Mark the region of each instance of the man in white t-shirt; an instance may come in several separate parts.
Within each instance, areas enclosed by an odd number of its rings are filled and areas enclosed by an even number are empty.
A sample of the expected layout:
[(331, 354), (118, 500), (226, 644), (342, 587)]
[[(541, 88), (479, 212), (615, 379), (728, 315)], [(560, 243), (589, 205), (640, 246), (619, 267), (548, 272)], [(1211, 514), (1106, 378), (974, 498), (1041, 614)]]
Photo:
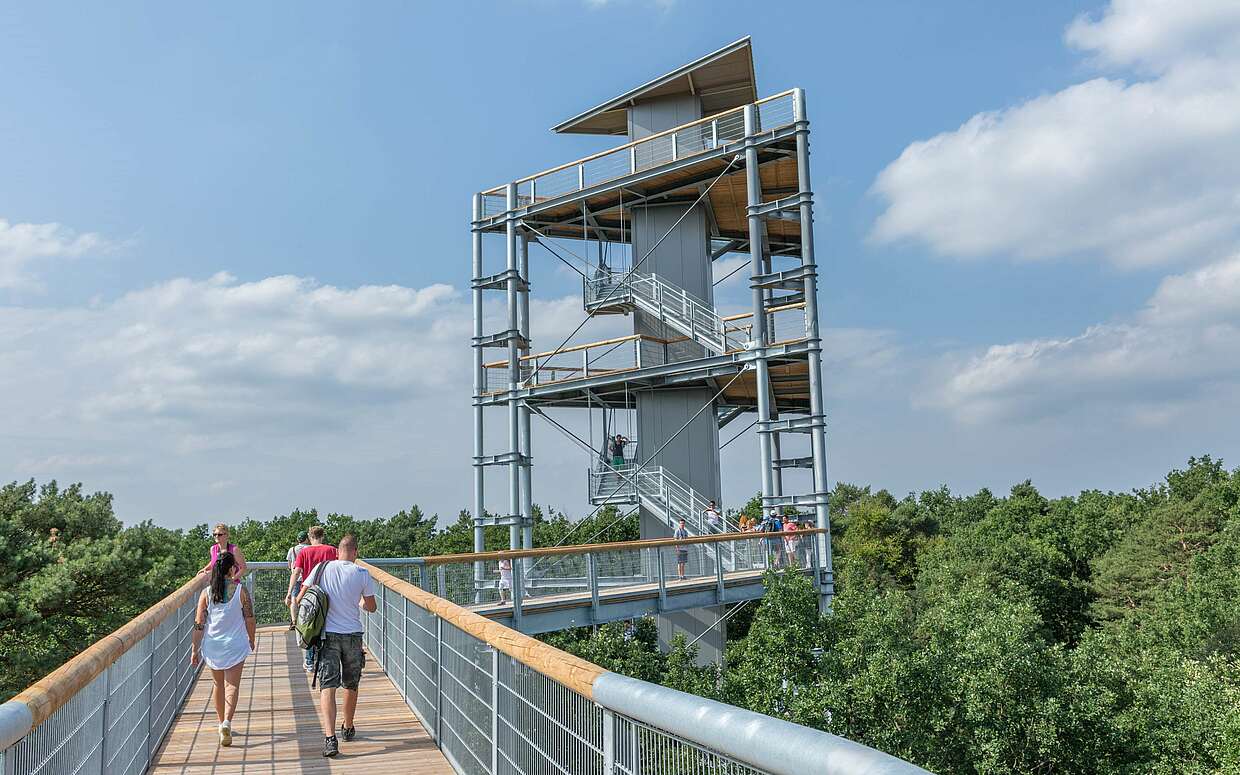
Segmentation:
[(348, 533), (341, 539), (337, 548), (338, 559), (323, 563), (303, 583), (303, 588), (316, 583), (328, 597), (328, 609), (320, 646), (318, 673), (321, 713), (325, 738), (323, 756), (334, 757), (339, 752), (339, 741), (336, 735), (336, 689), (344, 688), (343, 719), (339, 734), (348, 743), (356, 734), (354, 721), (360, 678), (365, 659), (362, 645), (363, 637), (361, 610), (373, 613), (376, 609), (374, 582), (367, 570), (355, 564), (358, 553), (356, 538)]

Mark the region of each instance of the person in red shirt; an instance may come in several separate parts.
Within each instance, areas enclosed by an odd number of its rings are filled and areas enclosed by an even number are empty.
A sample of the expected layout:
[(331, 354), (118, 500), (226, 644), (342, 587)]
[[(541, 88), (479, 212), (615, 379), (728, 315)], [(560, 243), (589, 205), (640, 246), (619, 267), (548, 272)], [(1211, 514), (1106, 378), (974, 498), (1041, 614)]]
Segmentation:
[[(325, 542), (326, 531), (322, 526), (316, 525), (309, 530), (310, 545), (298, 552), (293, 566), (299, 571), (302, 580), (308, 580), (311, 574), (320, 563), (337, 559), (337, 551), (335, 547)], [(304, 667), (308, 673), (314, 670), (315, 649), (311, 648), (306, 651)]]

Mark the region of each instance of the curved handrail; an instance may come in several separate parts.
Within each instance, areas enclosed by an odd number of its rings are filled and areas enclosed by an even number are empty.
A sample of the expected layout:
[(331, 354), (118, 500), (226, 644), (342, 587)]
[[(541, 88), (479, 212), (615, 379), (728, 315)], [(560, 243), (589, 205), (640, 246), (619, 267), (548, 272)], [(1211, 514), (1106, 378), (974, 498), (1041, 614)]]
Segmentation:
[(0, 706), (0, 752), (14, 744), (49, 718), (76, 694), (106, 670), (126, 652), (153, 631), (169, 616), (205, 586), (208, 577), (199, 574), (172, 593), (113, 632), (103, 637), (52, 672)]
[[(396, 577), (370, 563), (362, 562), (378, 584), (534, 671), (593, 701), (607, 714), (645, 725), (660, 735), (679, 738), (742, 763), (750, 770), (775, 775), (802, 775), (808, 772), (822, 772), (828, 775), (929, 775), (924, 769), (867, 746), (825, 732), (633, 678), (619, 675), (481, 616)], [(490, 556), (511, 557), (530, 556), (525, 551), (485, 553)], [(603, 745), (615, 745), (615, 738), (604, 730)], [(406, 630), (384, 623), (378, 626), (384, 632)], [(386, 659), (387, 645), (380, 645), (380, 663)], [(706, 543), (704, 539), (680, 539), (679, 543)], [(613, 724), (605, 715), (601, 723), (604, 729)], [(383, 604), (380, 617), (387, 617), (388, 606)], [(603, 750), (603, 757), (614, 756), (616, 752)], [(772, 536), (781, 534), (743, 534)]]

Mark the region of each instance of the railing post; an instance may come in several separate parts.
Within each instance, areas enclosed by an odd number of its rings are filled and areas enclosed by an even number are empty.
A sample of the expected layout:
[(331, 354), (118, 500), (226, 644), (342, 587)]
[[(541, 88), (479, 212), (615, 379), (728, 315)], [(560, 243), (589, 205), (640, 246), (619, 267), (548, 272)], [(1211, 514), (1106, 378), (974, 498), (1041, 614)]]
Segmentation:
[(602, 708), (603, 736), (603, 775), (612, 775), (615, 771), (615, 718), (613, 710)]
[(589, 376), (589, 349), (582, 349), (582, 372), (584, 378)]
[(498, 775), (498, 721), (499, 709), (498, 705), (499, 693), (498, 688), (499, 650), (490, 645), (491, 659), (491, 758), (491, 766), (490, 771), (491, 775)]
[(446, 565), (436, 565), (437, 591), (438, 596), (447, 600), (446, 585)]
[(515, 562), (512, 569), (513, 573), (513, 588), (512, 590), (513, 602), (512, 625), (514, 630), (520, 632), (520, 628), (522, 611), (522, 604), (524, 596), (524, 584), (525, 582), (523, 568), (524, 563), (520, 562)]
[(425, 589), (424, 582), (424, 566), (420, 564), (415, 566), (416, 574), (416, 585), (421, 589)]
[(587, 576), (591, 599), (591, 620), (593, 624), (599, 624), (599, 582), (597, 564), (593, 553), (587, 553), (585, 557), (587, 569)]
[(637, 171), (636, 151), (636, 145), (630, 147), (629, 151), (630, 173), (631, 175)]
[(442, 748), (442, 719), (443, 697), (442, 675), (443, 669), (442, 665), (443, 647), (443, 620), (436, 614), (435, 623), (436, 646), (435, 651), (435, 716), (433, 734), (437, 744)]
[(401, 594), (402, 604), (401, 632), (402, 676), (401, 685), (399, 691), (403, 698), (408, 699), (408, 694), (407, 690), (408, 682), (409, 655), (408, 650), (409, 646), (407, 632), (407, 627), (409, 616), (408, 608), (409, 600)]
[[(110, 664), (104, 671), (104, 682), (105, 686), (104, 699), (101, 711), (102, 723), (101, 728), (100, 759), (99, 775), (107, 775), (109, 717), (111, 706), (111, 687), (112, 667)], [(9, 775), (8, 769), (0, 770), (3, 775)]]
[(584, 164), (578, 164), (578, 190), (584, 190), (585, 186)]
[(715, 550), (714, 554), (715, 558), (715, 564), (717, 588), (717, 602), (721, 604), (724, 602), (724, 579), (722, 555), (723, 542), (714, 543)]
[(711, 142), (712, 148), (718, 148), (718, 125), (717, 119), (711, 122)]
[(148, 648), (147, 668), (146, 705), (146, 743), (145, 747), (146, 753), (145, 763), (149, 765), (153, 753), (151, 737), (152, 729), (153, 697), (153, 691), (155, 652), (155, 629), (145, 637), (150, 641)]
[(656, 557), (658, 593), (658, 610), (661, 612), (667, 609), (667, 593), (665, 573), (662, 554), (661, 547), (652, 547)]

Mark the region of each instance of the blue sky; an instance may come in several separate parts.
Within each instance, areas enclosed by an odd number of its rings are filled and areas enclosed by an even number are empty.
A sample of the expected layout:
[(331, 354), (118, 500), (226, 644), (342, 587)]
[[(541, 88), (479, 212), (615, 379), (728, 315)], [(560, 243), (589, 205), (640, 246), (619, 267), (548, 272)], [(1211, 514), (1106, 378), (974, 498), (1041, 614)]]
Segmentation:
[[(446, 514), (468, 505), (468, 353), (462, 321), (469, 266), (467, 218), (470, 193), (614, 144), (606, 138), (552, 136), (547, 127), (609, 96), (744, 35), (752, 35), (761, 94), (802, 86), (808, 91), (825, 323), (828, 327), (832, 476), (894, 489), (1006, 487), (1029, 476), (1048, 493), (1144, 485), (1200, 451), (1237, 459), (1240, 426), (1221, 420), (1240, 403), (1236, 259), (1240, 134), (1235, 95), (1239, 22), (1230, 2), (787, 3), (749, 20), (753, 3), (538, 1), (487, 4), (227, 4), (195, 9), (157, 4), (7, 4), (0, 14), (0, 385), (10, 411), (0, 425), (2, 479), (69, 479), (114, 492), (121, 517), (175, 525), (312, 506), (372, 517), (415, 503)], [(581, 511), (584, 460), (543, 427), (536, 501)], [(549, 305), (544, 343), (575, 325), (567, 275), (539, 266), (534, 290)], [(757, 489), (751, 444), (741, 440), (725, 458), (725, 504)]]

